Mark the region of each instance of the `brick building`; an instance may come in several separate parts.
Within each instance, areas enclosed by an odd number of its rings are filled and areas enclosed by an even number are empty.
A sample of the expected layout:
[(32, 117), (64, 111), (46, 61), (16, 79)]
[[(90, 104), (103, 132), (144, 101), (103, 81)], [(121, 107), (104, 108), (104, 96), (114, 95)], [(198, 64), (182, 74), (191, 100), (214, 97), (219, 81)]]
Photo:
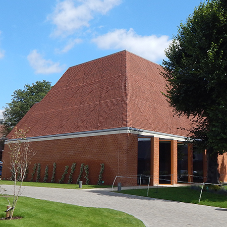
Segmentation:
[(5, 138), (3, 134), (3, 121), (4, 120), (0, 119), (0, 162), (2, 159), (2, 153), (4, 149), (4, 142)]
[[(176, 116), (162, 92), (165, 92), (166, 82), (160, 74), (162, 70), (161, 66), (144, 59), (127, 51), (123, 51), (69, 68), (58, 81), (40, 103), (35, 104), (18, 124), (17, 128), (29, 128), (28, 138), (36, 154), (33, 159), (30, 168), (36, 163), (41, 163), (41, 180), (44, 176), (45, 165), (49, 165), (49, 182), (51, 177), (51, 169), (54, 161), (57, 165), (56, 172), (56, 179), (60, 179), (66, 165), (77, 164), (73, 180), (74, 184), (79, 173), (80, 163), (89, 164), (91, 185), (97, 183), (101, 163), (105, 163), (105, 169), (103, 177), (105, 184), (111, 184), (116, 176), (124, 176), (120, 181), (129, 184), (137, 184), (137, 178), (127, 178), (127, 176), (136, 176), (141, 174), (150, 176), (151, 184), (168, 183), (176, 184), (183, 173), (191, 175), (195, 172), (205, 172), (206, 164), (203, 160), (203, 155), (193, 154), (192, 147), (184, 144), (190, 125), (188, 118)], [(8, 149), (7, 144), (3, 156), (3, 178), (10, 178)], [(8, 143), (12, 137), (12, 133), (8, 135)], [(189, 175), (186, 180), (193, 180)]]

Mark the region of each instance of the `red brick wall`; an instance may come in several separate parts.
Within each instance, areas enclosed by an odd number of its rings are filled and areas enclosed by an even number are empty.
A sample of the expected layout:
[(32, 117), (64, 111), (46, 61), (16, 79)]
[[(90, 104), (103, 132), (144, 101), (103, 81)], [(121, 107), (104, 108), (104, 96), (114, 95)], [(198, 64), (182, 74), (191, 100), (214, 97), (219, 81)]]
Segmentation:
[[(56, 172), (56, 182), (59, 182), (64, 171), (66, 165), (69, 165), (69, 170), (64, 182), (67, 183), (72, 163), (76, 162), (76, 170), (73, 177), (73, 183), (76, 183), (81, 163), (89, 166), (89, 173), (90, 184), (97, 184), (101, 163), (105, 163), (105, 168), (103, 176), (104, 184), (111, 185), (116, 175), (126, 176), (127, 175), (137, 175), (137, 150), (138, 144), (136, 135), (126, 134), (116, 134), (114, 135), (98, 136), (67, 139), (32, 142), (31, 145), (36, 154), (33, 158), (29, 169), (28, 180), (30, 180), (34, 163), (41, 163), (41, 182), (43, 181), (46, 164), (49, 168), (49, 175), (48, 182), (50, 182), (52, 174), (53, 165), (54, 161), (57, 165)], [(8, 147), (7, 144), (3, 156), (4, 165), (2, 177), (7, 179), (11, 177), (9, 165), (8, 167), (5, 163), (9, 163)], [(83, 183), (85, 183), (85, 179), (83, 177)], [(36, 180), (36, 174), (34, 180)], [(134, 184), (136, 180), (134, 179)]]

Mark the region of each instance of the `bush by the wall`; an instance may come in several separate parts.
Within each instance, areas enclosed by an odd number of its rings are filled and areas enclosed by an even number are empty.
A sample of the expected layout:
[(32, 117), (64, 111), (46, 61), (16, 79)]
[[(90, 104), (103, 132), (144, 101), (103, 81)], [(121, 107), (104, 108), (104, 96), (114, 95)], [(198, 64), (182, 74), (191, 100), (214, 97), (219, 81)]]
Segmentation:
[(68, 181), (68, 184), (72, 184), (73, 178), (73, 174), (75, 170), (76, 166), (76, 163), (73, 163), (71, 167), (71, 170)]
[(48, 164), (45, 168), (45, 172), (43, 181), (44, 183), (47, 182), (48, 178)]
[(36, 162), (33, 167), (33, 171), (32, 174), (30, 182), (31, 181), (32, 182), (35, 174), (36, 172), (37, 166)]
[(55, 181), (56, 168), (56, 164), (54, 161), (53, 166), (53, 170), (51, 179), (51, 183), (54, 183)]
[(84, 165), (85, 175), (85, 180), (86, 178), (85, 184), (88, 185), (89, 185), (90, 180), (89, 179), (89, 167), (87, 164), (85, 167)]
[(38, 162), (37, 171), (36, 182), (39, 182), (40, 180), (41, 164), (39, 163)]
[(98, 183), (96, 184), (101, 185), (102, 183), (102, 181), (104, 169), (104, 163), (100, 164), (101, 166), (101, 167), (98, 179)]
[(25, 173), (24, 181), (26, 181), (28, 176), (29, 171), (29, 167), (28, 165)]
[(77, 182), (75, 183), (79, 184), (80, 179), (81, 180), (83, 172), (84, 164), (83, 162), (80, 167), (80, 171), (79, 175), (77, 179)]
[(69, 165), (65, 166), (65, 169), (59, 182), (60, 183), (64, 183), (64, 181), (65, 177), (68, 172), (69, 166), (67, 166)]

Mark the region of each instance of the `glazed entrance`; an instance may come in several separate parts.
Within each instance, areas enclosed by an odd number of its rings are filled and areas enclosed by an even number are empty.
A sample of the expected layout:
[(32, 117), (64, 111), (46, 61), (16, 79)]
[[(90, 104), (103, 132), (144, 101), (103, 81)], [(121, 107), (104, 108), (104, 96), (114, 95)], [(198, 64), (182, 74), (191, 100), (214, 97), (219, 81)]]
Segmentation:
[[(151, 138), (139, 138), (138, 141), (138, 170), (137, 172), (138, 176), (137, 183), (140, 184), (148, 184), (149, 182), (149, 176), (152, 180), (153, 175), (152, 177), (151, 168), (152, 170), (151, 161)], [(159, 184), (171, 184), (171, 142), (169, 141), (160, 141), (159, 144)]]
[(139, 138), (138, 141), (138, 166), (137, 173), (138, 175), (137, 184), (148, 184), (149, 182), (149, 178), (151, 174), (151, 139), (149, 138)]
[(169, 141), (160, 141), (159, 144), (159, 184), (171, 184), (171, 142)]
[(138, 158), (137, 173), (138, 177), (136, 182), (143, 185), (148, 184), (151, 180), (155, 184), (169, 184), (193, 182), (203, 182), (203, 170), (204, 166), (203, 159), (203, 154), (197, 152), (196, 148), (192, 149), (192, 146), (189, 144), (177, 143), (177, 141), (169, 140), (161, 140), (156, 137), (156, 150), (154, 154), (154, 149), (152, 149), (153, 139), (155, 138), (138, 138)]

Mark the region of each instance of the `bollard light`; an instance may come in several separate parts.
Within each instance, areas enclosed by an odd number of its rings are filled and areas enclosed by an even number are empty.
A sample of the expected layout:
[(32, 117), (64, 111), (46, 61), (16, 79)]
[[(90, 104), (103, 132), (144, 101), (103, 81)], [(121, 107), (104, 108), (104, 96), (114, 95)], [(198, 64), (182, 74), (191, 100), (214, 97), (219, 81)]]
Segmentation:
[(121, 183), (118, 183), (118, 192), (121, 191)]

